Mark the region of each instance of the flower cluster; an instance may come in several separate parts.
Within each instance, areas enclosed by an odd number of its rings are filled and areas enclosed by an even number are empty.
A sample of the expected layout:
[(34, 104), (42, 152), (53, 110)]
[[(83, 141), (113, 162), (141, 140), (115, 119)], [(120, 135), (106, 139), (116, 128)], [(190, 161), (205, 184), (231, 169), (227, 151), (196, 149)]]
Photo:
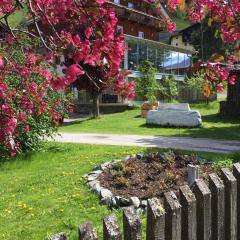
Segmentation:
[(171, 33), (171, 32), (175, 32), (176, 30), (176, 23), (174, 22), (170, 19), (165, 19), (164, 22), (165, 27), (167, 30), (167, 31)]
[[(70, 110), (70, 106), (71, 102), (66, 98), (68, 97), (53, 91), (53, 76), (49, 69), (51, 66), (45, 63), (42, 56), (27, 52), (27, 50), (22, 52), (23, 47), (19, 47), (16, 43), (12, 46), (6, 45), (0, 50), (4, 52), (8, 52), (8, 58), (0, 57), (0, 148), (2, 157), (9, 155), (13, 157), (20, 151), (23, 149), (34, 149), (39, 143), (43, 136), (48, 136), (55, 132), (59, 123), (66, 111)], [(39, 64), (35, 65), (37, 61)]]
[(210, 16), (209, 23), (210, 25), (215, 23), (219, 26), (218, 28), (221, 38), (227, 43), (232, 43), (238, 41), (240, 38), (240, 27), (239, 23), (240, 5), (240, 0), (228, 0), (224, 1), (214, 0), (197, 0), (196, 3), (191, 5), (188, 10), (188, 14), (193, 23), (201, 21), (206, 15)]
[(175, 12), (177, 9), (179, 5), (179, 0), (168, 0), (167, 5), (168, 9), (172, 12)]
[(120, 93), (120, 94), (123, 98), (134, 99), (135, 97), (135, 82), (133, 81), (127, 82), (126, 80), (122, 79), (120, 80), (119, 80), (115, 88), (115, 94)]
[(205, 75), (204, 77), (207, 82), (209, 81), (215, 84), (218, 92), (223, 92), (224, 88), (224, 87), (223, 83), (228, 81), (230, 83), (228, 84), (234, 85), (236, 80), (236, 76), (234, 75), (230, 75), (231, 71), (231, 69), (230, 67), (222, 66), (219, 64), (212, 63), (208, 63), (206, 68), (205, 71)]

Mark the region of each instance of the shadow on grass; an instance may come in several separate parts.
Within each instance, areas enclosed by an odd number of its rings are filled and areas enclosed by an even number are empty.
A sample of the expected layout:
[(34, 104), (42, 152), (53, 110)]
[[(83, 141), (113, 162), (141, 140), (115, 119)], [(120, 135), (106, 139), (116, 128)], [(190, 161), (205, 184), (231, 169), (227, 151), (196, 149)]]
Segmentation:
[(210, 115), (206, 115), (202, 117), (203, 122), (210, 123), (221, 123), (225, 124), (223, 123), (230, 124), (240, 124), (240, 116), (239, 118), (227, 117), (220, 116), (219, 114), (212, 114)]
[[(169, 131), (174, 129), (177, 130), (184, 130), (180, 132), (182, 133), (176, 134), (172, 133), (174, 134), (169, 133), (169, 136), (173, 136), (171, 137), (177, 136), (199, 138), (221, 139), (226, 140), (240, 140), (240, 119), (232, 118), (222, 117), (217, 114), (214, 114), (205, 116), (202, 117), (203, 121), (203, 125), (199, 127), (190, 128), (182, 127), (164, 126), (143, 124), (139, 126), (142, 128), (153, 129), (159, 130), (160, 129), (169, 129)], [(204, 124), (208, 124), (209, 122), (213, 126), (209, 127), (204, 127)], [(217, 124), (232, 124), (229, 126), (222, 126)], [(160, 135), (154, 135), (157, 136), (162, 136)]]
[(67, 126), (72, 126), (82, 124), (89, 121), (96, 119), (97, 118), (90, 117), (92, 118), (88, 118), (84, 119), (71, 122), (64, 122), (62, 125), (62, 127)]

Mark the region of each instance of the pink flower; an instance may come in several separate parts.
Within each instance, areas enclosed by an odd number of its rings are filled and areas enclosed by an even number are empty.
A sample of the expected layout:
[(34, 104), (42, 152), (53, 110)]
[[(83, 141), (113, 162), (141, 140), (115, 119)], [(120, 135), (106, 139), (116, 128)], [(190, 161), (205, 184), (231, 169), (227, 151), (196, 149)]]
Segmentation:
[(30, 126), (28, 125), (26, 125), (25, 129), (25, 133), (28, 133), (30, 130)]
[(168, 32), (175, 32), (176, 30), (176, 23), (172, 21), (170, 20), (172, 19), (167, 19), (164, 23), (165, 26)]
[(61, 76), (57, 77), (57, 78), (52, 80), (52, 86), (54, 90), (59, 90), (63, 89), (62, 90), (66, 88), (66, 86), (70, 85), (69, 84), (68, 81), (65, 77)]
[(14, 158), (15, 157), (17, 153), (16, 150), (12, 150), (10, 154), (11, 158)]
[(95, 1), (99, 4), (97, 5), (102, 5), (106, 2), (103, 0), (97, 0)]
[(25, 64), (29, 65), (34, 64), (36, 64), (37, 58), (35, 54), (30, 53), (30, 55), (29, 53), (25, 62)]
[(71, 82), (71, 83), (75, 81), (76, 79), (77, 81), (77, 77), (84, 74), (86, 72), (82, 70), (81, 70), (77, 64), (74, 64), (70, 66), (66, 71), (66, 76), (69, 82)]
[(234, 85), (235, 85), (236, 77), (235, 75), (231, 75), (233, 76), (229, 77), (228, 82), (229, 80), (229, 84)]
[(224, 89), (223, 84), (219, 83), (218, 85), (217, 83), (217, 91), (221, 93), (225, 90)]
[(31, 75), (31, 69), (27, 67), (19, 67), (19, 72), (21, 77), (25, 79), (29, 78)]
[(2, 57), (0, 57), (0, 69), (2, 69), (4, 65), (4, 61)]
[(21, 114), (20, 112), (18, 119), (19, 119), (21, 123), (25, 123), (26, 119), (26, 114), (22, 112)]
[(86, 28), (84, 32), (86, 37), (89, 39), (91, 37), (92, 33), (92, 29), (93, 28), (89, 27), (87, 28)]

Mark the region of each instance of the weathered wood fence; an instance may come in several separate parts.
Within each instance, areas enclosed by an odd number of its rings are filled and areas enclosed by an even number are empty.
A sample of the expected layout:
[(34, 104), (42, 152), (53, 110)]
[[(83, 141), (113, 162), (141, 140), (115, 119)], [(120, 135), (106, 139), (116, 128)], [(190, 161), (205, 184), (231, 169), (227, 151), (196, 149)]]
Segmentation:
[[(210, 174), (208, 184), (201, 180), (197, 180), (191, 189), (187, 186), (180, 187), (178, 199), (174, 192), (168, 192), (164, 194), (164, 203), (161, 203), (160, 200), (155, 198), (148, 200), (147, 213), (147, 222), (146, 239), (149, 240), (240, 240), (240, 163), (233, 165), (233, 171), (226, 169), (222, 169), (219, 175), (215, 174)], [(143, 237), (141, 222), (139, 217), (135, 212), (134, 208), (128, 207), (123, 210), (123, 232), (121, 232), (116, 216), (112, 215), (103, 219), (103, 240), (141, 240)], [(79, 225), (79, 240), (94, 240), (98, 239), (93, 227), (90, 223)], [(67, 240), (66, 234), (60, 234), (51, 239), (58, 240)]]

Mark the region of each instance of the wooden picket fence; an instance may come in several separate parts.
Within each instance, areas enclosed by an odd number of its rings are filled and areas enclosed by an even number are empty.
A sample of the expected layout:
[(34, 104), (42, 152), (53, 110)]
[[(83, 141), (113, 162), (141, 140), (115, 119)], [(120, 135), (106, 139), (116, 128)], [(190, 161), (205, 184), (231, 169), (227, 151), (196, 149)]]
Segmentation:
[[(164, 194), (164, 203), (161, 203), (159, 199), (155, 198), (148, 200), (147, 213), (147, 220), (146, 239), (149, 240), (240, 240), (240, 163), (233, 165), (233, 172), (225, 168), (221, 170), (219, 175), (214, 173), (209, 175), (209, 180), (207, 185), (203, 180), (197, 180), (190, 190), (189, 186), (180, 187), (178, 199), (174, 192), (168, 192)], [(141, 222), (139, 217), (135, 212), (134, 207), (123, 208), (123, 232), (121, 232), (116, 216), (112, 215), (103, 219), (103, 240), (139, 240), (143, 239)], [(91, 224), (87, 223), (79, 226), (79, 240), (94, 240), (98, 239), (93, 227)], [(55, 236), (54, 240), (67, 240), (66, 234), (60, 234)]]

